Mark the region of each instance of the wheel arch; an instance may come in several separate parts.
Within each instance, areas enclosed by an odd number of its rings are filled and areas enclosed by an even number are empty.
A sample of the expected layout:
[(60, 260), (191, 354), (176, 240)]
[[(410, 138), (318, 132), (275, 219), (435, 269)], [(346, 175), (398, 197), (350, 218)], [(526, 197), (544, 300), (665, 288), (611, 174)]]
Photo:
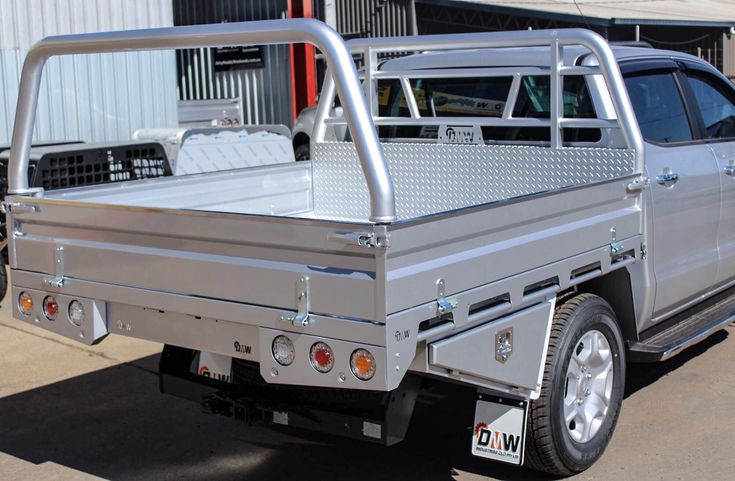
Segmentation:
[(603, 276), (593, 279), (581, 284), (575, 288), (576, 293), (587, 293), (594, 294), (604, 299), (611, 307), (615, 313), (624, 341), (638, 341), (637, 323), (632, 288), (632, 284), (630, 274), (627, 269), (617, 269)]

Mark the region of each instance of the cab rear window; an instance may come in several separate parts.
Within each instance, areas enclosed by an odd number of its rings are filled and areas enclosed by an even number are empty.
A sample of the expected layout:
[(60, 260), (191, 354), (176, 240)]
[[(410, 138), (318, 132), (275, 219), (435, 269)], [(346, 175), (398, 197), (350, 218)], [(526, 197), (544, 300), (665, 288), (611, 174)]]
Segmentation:
[[(452, 78), (412, 79), (410, 84), (421, 117), (501, 117), (506, 108), (512, 83), (512, 77), (473, 77), (469, 78)], [(548, 76), (527, 76), (522, 78), (518, 95), (513, 110), (513, 117), (530, 118), (550, 118), (550, 80)], [(564, 115), (568, 118), (595, 118), (596, 114), (584, 78), (571, 75), (564, 80)], [(384, 117), (410, 117), (409, 107), (399, 80), (383, 80), (378, 83), (379, 116)], [(482, 127), (483, 137), (486, 141), (549, 141), (549, 128), (507, 127)], [(408, 138), (437, 139), (437, 126), (381, 126), (378, 131), (383, 139)], [(564, 129), (564, 141), (596, 142), (600, 139), (600, 129)]]

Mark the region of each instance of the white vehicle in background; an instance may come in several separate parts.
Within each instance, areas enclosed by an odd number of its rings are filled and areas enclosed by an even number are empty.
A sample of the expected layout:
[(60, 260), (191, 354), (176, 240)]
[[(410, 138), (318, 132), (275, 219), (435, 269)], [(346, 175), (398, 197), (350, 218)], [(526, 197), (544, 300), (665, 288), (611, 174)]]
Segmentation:
[[(417, 398), (437, 384), (456, 383), (475, 389), (474, 416), (456, 427), (467, 432), (467, 449), (477, 456), (560, 475), (582, 472), (601, 457), (613, 434), (623, 400), (626, 369), (647, 369), (642, 363), (667, 359), (735, 320), (735, 88), (709, 64), (687, 54), (610, 45), (588, 30), (525, 31), (355, 40), (346, 43), (323, 23), (311, 20), (284, 20), (52, 37), (35, 46), (24, 66), (9, 168), (10, 260), (14, 317), (91, 345), (111, 333), (163, 342), (159, 381), (163, 392), (200, 402), (206, 411), (245, 420), (310, 429), (391, 445), (404, 439)], [(28, 158), (42, 67), (48, 56), (120, 50), (293, 42), (312, 41), (324, 54), (329, 70), (314, 118), (309, 161), (51, 191), (28, 187)], [(361, 55), (365, 68), (362, 86), (351, 55)], [(378, 63), (379, 54), (405, 56)]]

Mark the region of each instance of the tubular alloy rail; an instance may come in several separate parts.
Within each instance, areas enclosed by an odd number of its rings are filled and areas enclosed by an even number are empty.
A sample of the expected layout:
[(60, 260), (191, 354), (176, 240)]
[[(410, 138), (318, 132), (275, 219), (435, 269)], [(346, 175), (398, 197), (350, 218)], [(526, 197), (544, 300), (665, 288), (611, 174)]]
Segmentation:
[[(354, 54), (362, 54), (364, 61), (364, 87), (367, 103), (376, 125), (436, 125), (440, 124), (522, 127), (550, 127), (551, 148), (562, 148), (562, 128), (620, 128), (628, 148), (636, 151), (636, 173), (644, 174), (642, 137), (620, 71), (613, 53), (606, 41), (596, 33), (582, 29), (566, 29), (421, 36), (419, 41), (401, 37), (350, 40), (347, 44)], [(522, 74), (550, 75), (550, 119), (526, 118), (512, 118), (514, 98), (510, 99), (500, 118), (454, 117), (438, 117), (422, 118), (409, 80), (415, 78), (478, 76), (514, 76), (514, 85), (510, 88), (517, 93)], [(465, 49), (510, 47), (545, 47), (550, 47), (550, 68), (529, 67), (491, 68), (468, 68), (432, 70), (423, 69), (399, 71), (378, 71), (378, 54)], [(604, 79), (616, 113), (616, 119), (580, 119), (564, 118), (562, 78), (568, 75), (602, 75)], [(399, 79), (411, 117), (379, 117), (375, 82), (380, 79)], [(328, 124), (350, 123), (347, 118), (330, 118), (329, 113), (335, 93), (335, 84), (331, 77), (327, 76), (317, 113), (313, 138), (315, 142), (323, 142)], [(581, 46), (587, 48), (597, 60), (598, 65), (564, 65), (564, 46)]]
[(26, 58), (22, 71), (9, 166), (9, 194), (24, 195), (39, 194), (39, 189), (29, 189), (27, 175), (30, 149), (43, 69), (48, 58), (63, 55), (163, 49), (209, 47), (224, 45), (304, 43), (313, 44), (323, 52), (343, 106), (349, 128), (358, 153), (370, 194), (371, 210), (371, 221), (375, 223), (389, 223), (396, 219), (393, 185), (373, 123), (365, 102), (352, 58), (342, 38), (323, 22), (307, 19), (265, 21), (233, 23), (70, 35), (48, 37), (35, 44)]

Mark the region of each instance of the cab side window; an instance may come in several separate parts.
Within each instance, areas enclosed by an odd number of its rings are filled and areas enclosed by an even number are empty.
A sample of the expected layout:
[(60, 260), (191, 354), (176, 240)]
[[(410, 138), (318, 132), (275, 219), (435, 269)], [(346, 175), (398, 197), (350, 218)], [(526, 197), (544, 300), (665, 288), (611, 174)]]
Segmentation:
[(670, 143), (691, 141), (693, 138), (692, 131), (681, 94), (672, 72), (650, 72), (648, 73), (630, 75), (625, 78), (625, 84), (643, 136), (648, 141), (656, 143)]
[(703, 119), (706, 139), (735, 139), (735, 90), (716, 77), (707, 73), (694, 70), (686, 70), (686, 74), (693, 94)]

